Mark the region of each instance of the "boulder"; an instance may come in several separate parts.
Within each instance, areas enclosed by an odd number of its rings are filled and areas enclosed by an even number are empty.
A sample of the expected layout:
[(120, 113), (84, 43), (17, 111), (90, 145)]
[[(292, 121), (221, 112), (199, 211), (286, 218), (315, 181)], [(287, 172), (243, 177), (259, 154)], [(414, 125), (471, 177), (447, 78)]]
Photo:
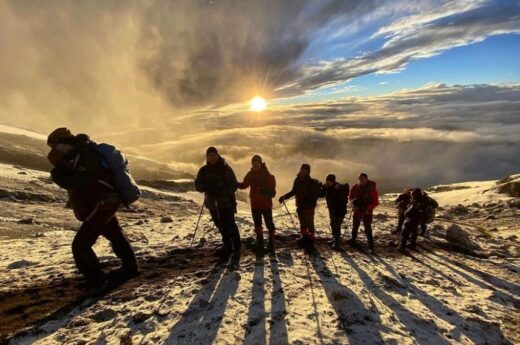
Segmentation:
[(520, 198), (517, 198), (509, 200), (508, 199), (507, 204), (510, 206), (508, 207), (520, 209)]
[(168, 216), (163, 216), (160, 221), (162, 223), (172, 223), (173, 221), (172, 217)]
[(471, 252), (479, 247), (473, 242), (473, 241), (467, 231), (466, 231), (457, 224), (452, 224), (447, 228), (446, 233), (446, 237), (447, 242), (461, 249), (466, 250)]
[(497, 183), (501, 183), (498, 186), (498, 192), (502, 194), (506, 194), (512, 197), (520, 197), (520, 179), (516, 178), (517, 179), (507, 178), (502, 180), (501, 180)]

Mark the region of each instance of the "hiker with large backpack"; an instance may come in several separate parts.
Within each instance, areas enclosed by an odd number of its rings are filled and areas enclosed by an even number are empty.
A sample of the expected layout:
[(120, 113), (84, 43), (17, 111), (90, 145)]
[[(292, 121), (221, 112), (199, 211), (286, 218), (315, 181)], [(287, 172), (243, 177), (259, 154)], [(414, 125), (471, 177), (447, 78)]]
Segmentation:
[(314, 223), (315, 209), (317, 205), (317, 201), (320, 195), (322, 187), (320, 182), (310, 177), (311, 168), (309, 164), (303, 164), (293, 183), (291, 191), (279, 198), (279, 203), (285, 203), (286, 200), (294, 196), (296, 197), (296, 203), (298, 219), (300, 223), (300, 232), (301, 236), (298, 242), (299, 245), (304, 246), (313, 246), (316, 232)]
[(348, 199), (349, 193), (349, 183), (342, 184), (338, 183), (334, 174), (329, 174), (326, 178), (325, 184), (323, 187), (321, 196), (326, 198), (327, 205), (329, 213), (330, 225), (332, 232), (333, 240), (331, 243), (331, 248), (338, 251), (343, 250), (341, 243), (341, 227), (347, 212)]
[(404, 229), (401, 238), (401, 242), (399, 248), (400, 252), (405, 252), (405, 249), (409, 239), (410, 241), (410, 248), (415, 251), (419, 227), (428, 223), (432, 222), (435, 216), (435, 210), (438, 206), (438, 203), (419, 188), (415, 188), (410, 193), (411, 198), (410, 203), (404, 213), (405, 218), (404, 225)]
[(394, 202), (395, 203), (398, 214), (398, 221), (396, 229), (391, 233), (397, 234), (401, 233), (403, 224), (404, 224), (405, 219), (405, 215), (404, 214), (411, 202), (411, 193), (413, 189), (406, 188), (401, 194), (400, 193)]
[(254, 155), (251, 162), (252, 166), (250, 171), (244, 177), (243, 182), (239, 183), (238, 188), (243, 189), (250, 188), (249, 194), (251, 206), (251, 210), (254, 223), (257, 240), (256, 245), (260, 253), (264, 248), (264, 238), (263, 234), (262, 217), (268, 232), (268, 242), (267, 247), (270, 252), (274, 249), (275, 226), (273, 220), (272, 205), (273, 207), (272, 199), (276, 194), (276, 182), (275, 178), (269, 171), (259, 155)]
[(206, 163), (198, 172), (195, 181), (195, 187), (198, 192), (204, 193), (204, 205), (210, 212), (211, 217), (215, 225), (221, 234), (223, 243), (222, 247), (217, 250), (217, 254), (221, 259), (226, 260), (231, 256), (230, 268), (238, 266), (241, 250), (241, 242), (239, 230), (235, 221), (235, 215), (237, 206), (235, 193), (238, 186), (238, 182), (232, 169), (219, 154), (215, 147), (209, 147), (206, 152)]
[[(127, 206), (138, 199), (140, 193), (139, 189), (131, 177), (127, 168), (128, 163), (122, 154), (112, 146), (105, 144), (96, 144), (85, 134), (73, 135), (67, 128), (58, 128), (48, 136), (47, 145), (52, 148), (47, 157), (53, 166), (51, 173), (52, 180), (62, 188), (67, 190), (69, 194), (69, 201), (76, 217), (82, 224), (75, 236), (72, 243), (73, 256), (77, 267), (87, 280), (87, 288), (103, 288), (111, 279), (124, 280), (138, 275), (138, 264), (133, 250), (117, 219), (116, 212), (123, 204)], [(122, 261), (121, 268), (107, 274), (101, 270), (99, 261), (92, 248), (99, 236), (103, 236), (110, 241), (114, 252)]]
[(359, 183), (353, 186), (349, 195), (349, 199), (353, 206), (353, 221), (352, 236), (348, 243), (353, 246), (357, 246), (357, 238), (358, 232), (361, 222), (363, 222), (364, 229), (367, 239), (368, 248), (373, 255), (375, 254), (375, 250), (372, 229), (373, 211), (379, 204), (379, 199), (376, 187), (376, 182), (368, 179), (368, 175), (362, 172), (359, 176)]

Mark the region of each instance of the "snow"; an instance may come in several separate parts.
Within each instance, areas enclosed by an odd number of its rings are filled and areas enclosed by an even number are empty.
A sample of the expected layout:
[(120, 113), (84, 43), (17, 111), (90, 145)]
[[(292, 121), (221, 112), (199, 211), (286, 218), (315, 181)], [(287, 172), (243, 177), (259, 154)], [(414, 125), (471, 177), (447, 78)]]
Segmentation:
[[(143, 274), (103, 297), (82, 299), (81, 279), (74, 266), (70, 245), (79, 224), (61, 202), (19, 201), (0, 199), (0, 231), (15, 231), (21, 235), (0, 237), (0, 337), (22, 331), (22, 326), (30, 329), (11, 340), (10, 344), (121, 344), (409, 344), (518, 344), (520, 280), (517, 269), (520, 265), (519, 242), (495, 237), (484, 243), (480, 237), (482, 247), (505, 251), (504, 257), (482, 259), (444, 250), (432, 241), (421, 239), (422, 250), (412, 256), (399, 255), (389, 243), (398, 239), (390, 233), (396, 223), (393, 209), (384, 203), (379, 207), (374, 225), (378, 256), (372, 257), (363, 251), (350, 248), (344, 253), (332, 252), (324, 242), (329, 235), (327, 210), (322, 200), (317, 210), (318, 252), (310, 255), (295, 246), (296, 231), (284, 208), (275, 206), (275, 221), (280, 237), (275, 254), (257, 258), (245, 244), (240, 267), (235, 273), (218, 264), (212, 254), (221, 240), (205, 209), (192, 251), (187, 251), (203, 197), (197, 192), (173, 193), (143, 186), (149, 196), (136, 203), (133, 211), (119, 212), (120, 220), (137, 254)], [(33, 193), (58, 193), (57, 188), (42, 181), (49, 175), (0, 163), (0, 183), (12, 189), (24, 190), (29, 185), (34, 187)], [(473, 200), (482, 195), (489, 201), (504, 198), (489, 189), (495, 187), (491, 181), (450, 185), (471, 187), (433, 194), (445, 204), (457, 203), (454, 194)], [(254, 235), (248, 204), (239, 202), (237, 220), (243, 240)], [(107, 240), (100, 238), (94, 248), (106, 269), (117, 267), (118, 263)], [(513, 226), (519, 214), (502, 212), (499, 216), (504, 226)], [(18, 224), (16, 220), (33, 217), (34, 224)], [(173, 223), (160, 223), (163, 216), (172, 216)], [(288, 205), (296, 222), (292, 199)], [(359, 238), (364, 242), (362, 230)]]
[[(497, 188), (497, 180), (493, 181), (476, 181), (451, 184), (448, 186), (436, 186), (431, 188), (446, 187), (451, 188), (452, 190), (441, 192), (429, 192), (429, 195), (435, 199), (442, 206), (451, 206), (460, 204), (466, 206), (475, 203), (481, 204), (481, 205), (492, 202), (496, 202), (500, 200), (505, 201), (512, 199), (512, 198), (505, 194), (498, 193)], [(512, 175), (513, 178), (520, 179), (520, 175)]]

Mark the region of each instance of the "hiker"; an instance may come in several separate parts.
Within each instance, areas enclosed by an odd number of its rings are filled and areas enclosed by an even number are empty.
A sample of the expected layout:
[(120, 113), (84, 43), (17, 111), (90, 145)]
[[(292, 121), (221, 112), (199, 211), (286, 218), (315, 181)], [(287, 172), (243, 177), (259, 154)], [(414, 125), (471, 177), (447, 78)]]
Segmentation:
[[(405, 213), (411, 203), (411, 193), (416, 189), (412, 188), (404, 190), (398, 197), (395, 201), (396, 207), (398, 211), (398, 223), (396, 229), (391, 233), (397, 234), (401, 233), (402, 229), (405, 219)], [(426, 217), (420, 224), (420, 231), (419, 235), (426, 236), (427, 226)], [(423, 191), (421, 192), (427, 196), (426, 192)], [(438, 205), (432, 207), (435, 209)], [(436, 202), (432, 199), (435, 204)]]
[(404, 214), (409, 205), (411, 201), (411, 193), (413, 189), (407, 188), (409, 189), (405, 189), (401, 194), (400, 193), (394, 202), (395, 203), (398, 214), (398, 221), (396, 229), (391, 233), (397, 234), (401, 232), (405, 220), (405, 216)]
[(411, 198), (410, 203), (404, 213), (405, 220), (404, 223), (404, 227), (399, 248), (400, 252), (405, 252), (405, 250), (408, 240), (410, 240), (410, 248), (415, 251), (419, 227), (425, 225), (430, 222), (432, 222), (435, 216), (435, 210), (438, 206), (438, 203), (419, 188), (415, 188), (410, 193)]
[(367, 239), (368, 247), (372, 255), (375, 255), (375, 249), (372, 231), (373, 209), (379, 205), (378, 194), (376, 187), (376, 182), (368, 179), (368, 175), (362, 172), (359, 176), (359, 183), (353, 186), (349, 195), (349, 199), (352, 203), (353, 207), (353, 221), (352, 236), (348, 243), (353, 246), (357, 246), (357, 238), (358, 232), (361, 222), (363, 222), (364, 229)]
[[(125, 280), (138, 275), (138, 264), (133, 250), (117, 219), (116, 212), (123, 203), (121, 196), (115, 186), (115, 172), (108, 167), (99, 149), (104, 144), (98, 145), (90, 140), (88, 136), (84, 134), (73, 135), (69, 129), (59, 127), (48, 136), (47, 145), (52, 148), (48, 155), (48, 159), (54, 167), (51, 172), (52, 180), (60, 187), (67, 190), (69, 194), (69, 201), (76, 217), (82, 223), (72, 242), (72, 252), (76, 266), (80, 272), (87, 280), (87, 288), (101, 288), (114, 278)], [(102, 271), (97, 257), (92, 248), (100, 236), (104, 236), (111, 244), (114, 252), (122, 261), (121, 268), (107, 274)]]
[(336, 181), (336, 176), (333, 174), (329, 174), (326, 178), (326, 182), (322, 190), (321, 197), (325, 196), (329, 213), (330, 225), (332, 232), (333, 240), (330, 244), (332, 249), (339, 251), (343, 250), (341, 243), (341, 226), (345, 217), (347, 212), (347, 208), (349, 192), (349, 183), (341, 184)]
[(262, 217), (268, 232), (268, 240), (267, 249), (271, 252), (274, 248), (275, 226), (273, 220), (272, 205), (273, 207), (272, 199), (276, 194), (276, 182), (275, 178), (269, 171), (259, 155), (253, 155), (251, 162), (252, 166), (250, 171), (246, 174), (242, 182), (237, 185), (239, 189), (251, 188), (249, 194), (251, 206), (251, 210), (255, 228), (257, 249), (261, 251), (264, 249), (264, 238), (263, 234)]
[(300, 226), (300, 232), (301, 236), (298, 242), (299, 245), (306, 246), (312, 246), (315, 239), (315, 231), (314, 220), (315, 210), (322, 187), (320, 182), (310, 177), (311, 169), (310, 164), (302, 164), (301, 168), (294, 181), (292, 190), (279, 198), (279, 202), (283, 203), (294, 195), (296, 198), (296, 209)]
[(230, 267), (237, 267), (240, 258), (241, 246), (241, 241), (239, 231), (235, 221), (235, 216), (237, 204), (235, 194), (238, 184), (234, 173), (232, 169), (219, 154), (215, 147), (209, 147), (206, 152), (206, 163), (198, 172), (195, 181), (195, 187), (198, 192), (204, 193), (204, 205), (210, 212), (212, 220), (222, 236), (223, 246), (217, 250), (216, 254), (222, 259), (228, 259), (231, 255), (231, 260)]

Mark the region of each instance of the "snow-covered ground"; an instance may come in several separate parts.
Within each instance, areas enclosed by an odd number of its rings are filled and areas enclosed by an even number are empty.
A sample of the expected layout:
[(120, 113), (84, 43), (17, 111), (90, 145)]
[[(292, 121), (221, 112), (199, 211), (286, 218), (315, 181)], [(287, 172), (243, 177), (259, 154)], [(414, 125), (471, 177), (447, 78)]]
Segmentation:
[[(520, 344), (520, 244), (517, 237), (520, 211), (506, 203), (497, 203), (502, 196), (485, 193), (487, 198), (469, 203), (455, 201), (449, 193), (465, 193), (462, 198), (476, 200), (493, 183), (461, 184), (472, 188), (433, 193), (446, 208), (432, 227), (431, 239), (421, 238), (419, 252), (403, 255), (394, 250), (398, 238), (390, 233), (396, 222), (394, 210), (390, 202), (384, 201), (375, 215), (374, 230), (378, 255), (370, 256), (362, 250), (347, 249), (345, 253), (331, 252), (325, 242), (330, 233), (327, 222), (327, 211), (322, 200), (317, 210), (318, 253), (308, 255), (295, 245), (296, 233), (291, 220), (278, 205), (274, 211), (279, 238), (276, 254), (258, 258), (247, 246), (253, 231), (248, 205), (240, 202), (237, 222), (245, 244), (240, 269), (234, 272), (219, 264), (213, 254), (219, 243), (219, 238), (205, 211), (192, 250), (188, 249), (200, 206), (201, 196), (195, 192), (172, 193), (145, 186), (146, 197), (136, 203), (133, 210), (120, 212), (121, 221), (138, 255), (143, 274), (105, 296), (86, 298), (81, 287), (82, 280), (75, 270), (70, 247), (78, 223), (64, 206), (65, 194), (49, 182), (45, 173), (0, 164), (0, 341), (15, 344), (278, 344)], [(450, 223), (462, 223), (486, 255), (477, 257), (449, 250), (443, 243), (443, 233)], [(94, 247), (106, 269), (119, 265), (107, 241), (101, 238)], [(468, 212), (460, 215), (449, 208), (459, 203), (466, 204)], [(495, 202), (494, 207), (483, 207), (490, 202)], [(484, 236), (481, 227), (489, 232)]]

